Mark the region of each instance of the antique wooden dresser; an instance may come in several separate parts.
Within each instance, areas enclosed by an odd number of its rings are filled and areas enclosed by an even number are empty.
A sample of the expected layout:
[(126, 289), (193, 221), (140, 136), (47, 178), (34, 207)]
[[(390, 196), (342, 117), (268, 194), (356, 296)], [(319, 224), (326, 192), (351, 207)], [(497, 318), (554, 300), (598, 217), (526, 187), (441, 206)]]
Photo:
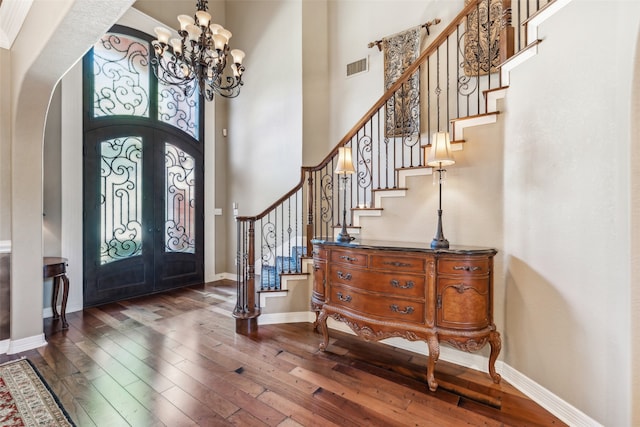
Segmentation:
[(331, 317), (346, 324), (359, 336), (367, 340), (375, 341), (391, 337), (401, 337), (413, 341), (426, 341), (428, 346), (427, 378), (429, 389), (435, 391), (438, 385), (433, 373), (438, 359), (440, 343), (446, 343), (458, 349), (470, 352), (481, 349), (488, 342), (491, 348), (489, 360), (489, 373), (494, 382), (498, 383), (502, 377), (495, 371), (495, 362), (501, 348), (501, 340), (493, 321), (493, 259), (496, 249), (454, 247), (447, 249), (431, 249), (428, 244), (355, 241), (342, 243), (327, 239), (313, 239), (314, 285), (311, 301), (312, 309), (318, 314), (316, 326), (320, 326), (323, 335), (322, 350), (327, 348), (329, 337), (326, 318)]

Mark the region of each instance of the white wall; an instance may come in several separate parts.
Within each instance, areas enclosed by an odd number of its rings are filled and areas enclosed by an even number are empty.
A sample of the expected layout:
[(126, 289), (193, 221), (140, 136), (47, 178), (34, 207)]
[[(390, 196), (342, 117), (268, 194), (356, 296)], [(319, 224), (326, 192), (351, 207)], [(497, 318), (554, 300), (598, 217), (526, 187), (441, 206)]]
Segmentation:
[[(629, 158), (631, 166), (631, 186), (630, 190), (631, 200), (631, 278), (630, 283), (635, 284), (640, 283), (640, 197), (634, 196), (640, 194), (640, 31), (636, 38), (635, 70), (631, 103), (631, 152)], [(640, 287), (631, 285), (631, 333), (630, 337), (631, 345), (631, 359), (632, 363), (631, 370), (631, 403), (640, 401), (640, 351)], [(632, 405), (632, 425), (640, 425), (640, 405)]]
[(246, 51), (245, 85), (239, 97), (229, 101), (229, 135), (227, 139), (228, 161), (227, 186), (231, 189), (229, 197), (239, 203), (240, 215), (254, 215), (266, 208), (270, 203), (297, 183), (302, 159), (302, 92), (301, 5), (299, 1), (285, 0), (254, 0), (227, 3), (227, 26), (234, 32), (233, 45)]
[(8, 50), (0, 48), (0, 240), (6, 240), (10, 239), (11, 233), (11, 84), (10, 53)]
[(540, 38), (544, 39), (538, 55), (512, 72), (504, 110), (505, 156), (504, 200), (506, 269), (506, 310), (504, 358), (507, 363), (598, 421), (609, 426), (630, 426), (630, 288), (629, 263), (630, 228), (629, 170), (631, 85), (640, 13), (640, 3), (621, 1), (573, 1), (541, 27)]

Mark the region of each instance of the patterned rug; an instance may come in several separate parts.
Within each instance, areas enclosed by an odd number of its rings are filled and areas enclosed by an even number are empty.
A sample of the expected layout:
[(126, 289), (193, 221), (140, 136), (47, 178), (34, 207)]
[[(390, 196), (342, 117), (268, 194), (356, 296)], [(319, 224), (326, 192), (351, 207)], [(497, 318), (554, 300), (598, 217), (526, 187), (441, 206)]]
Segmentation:
[(19, 359), (0, 365), (0, 426), (7, 427), (30, 426), (75, 426), (59, 403), (57, 399), (34, 366), (26, 359)]

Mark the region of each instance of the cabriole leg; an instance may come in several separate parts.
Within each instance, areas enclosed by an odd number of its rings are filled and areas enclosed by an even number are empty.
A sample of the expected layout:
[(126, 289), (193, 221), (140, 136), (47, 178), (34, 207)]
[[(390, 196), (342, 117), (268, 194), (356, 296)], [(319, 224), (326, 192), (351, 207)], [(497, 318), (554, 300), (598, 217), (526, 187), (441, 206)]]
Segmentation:
[(433, 335), (428, 338), (428, 345), (429, 353), (427, 365), (427, 380), (430, 391), (435, 392), (438, 386), (437, 382), (435, 379), (435, 367), (436, 363), (439, 358), (439, 344), (438, 339), (436, 335)]
[(500, 334), (496, 331), (492, 331), (489, 335), (489, 341), (491, 349), (489, 360), (489, 373), (491, 377), (496, 384), (500, 383), (501, 379), (501, 375), (496, 372), (495, 367), (495, 362), (498, 356), (501, 349), (501, 341)]
[(320, 327), (323, 337), (323, 341), (320, 343), (319, 348), (320, 350), (325, 351), (328, 345), (329, 337), (328, 329), (327, 324), (327, 315), (325, 311), (321, 310), (318, 318), (317, 323)]

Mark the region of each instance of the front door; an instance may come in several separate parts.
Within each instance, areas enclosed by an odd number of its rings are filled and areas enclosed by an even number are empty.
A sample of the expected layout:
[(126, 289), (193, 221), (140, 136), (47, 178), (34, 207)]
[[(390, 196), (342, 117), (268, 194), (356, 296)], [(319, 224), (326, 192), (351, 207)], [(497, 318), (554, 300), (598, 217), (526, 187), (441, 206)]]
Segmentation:
[(201, 282), (204, 278), (203, 253), (204, 224), (203, 219), (203, 155), (199, 100), (189, 99), (175, 89), (158, 84), (148, 66), (149, 43), (142, 33), (128, 31), (118, 27), (119, 33), (107, 33), (85, 58), (85, 132), (83, 156), (84, 250), (84, 306), (91, 306)]

